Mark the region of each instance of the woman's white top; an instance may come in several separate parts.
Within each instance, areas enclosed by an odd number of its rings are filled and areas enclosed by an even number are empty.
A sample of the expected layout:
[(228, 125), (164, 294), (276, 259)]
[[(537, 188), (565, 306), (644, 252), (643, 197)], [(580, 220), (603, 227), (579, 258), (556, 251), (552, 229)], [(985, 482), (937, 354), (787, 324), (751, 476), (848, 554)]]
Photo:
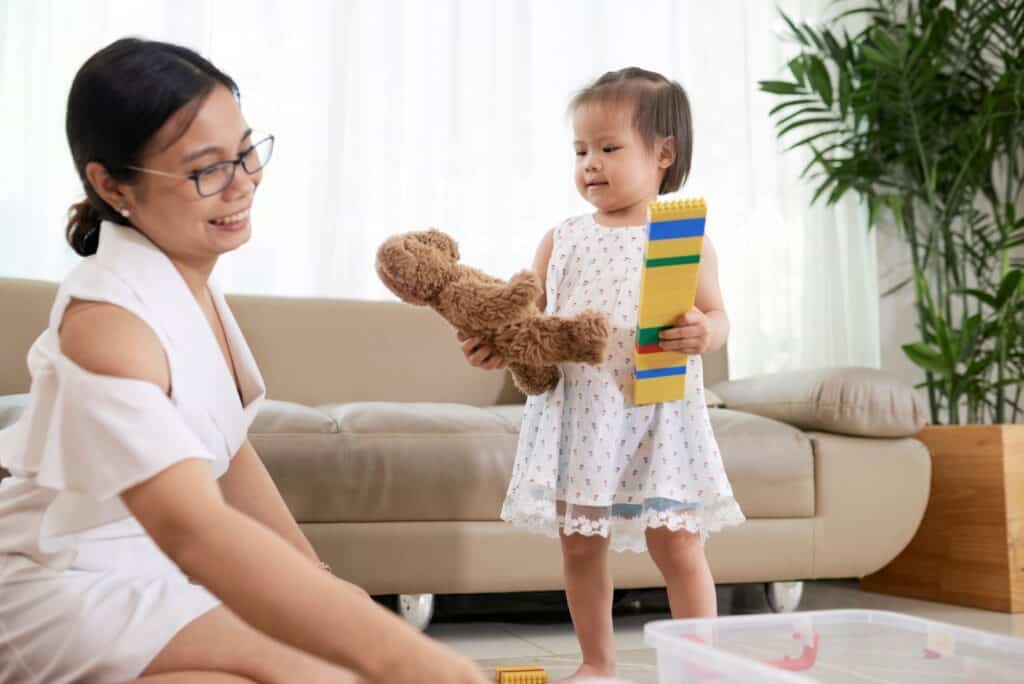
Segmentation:
[[(182, 626), (218, 603), (216, 599), (189, 581), (157, 547), (121, 501), (119, 494), (187, 458), (208, 460), (213, 476), (220, 478), (243, 443), (265, 392), (264, 383), (242, 334), (220, 291), (211, 282), (209, 289), (224, 330), (234, 367), (231, 372), (211, 327), (184, 280), (167, 256), (137, 230), (107, 222), (102, 224), (97, 254), (83, 259), (60, 287), (46, 329), (32, 346), (27, 359), (32, 379), (28, 408), (16, 424), (0, 432), (0, 464), (12, 474), (0, 483), (0, 682), (98, 682), (135, 676)], [(75, 299), (110, 303), (126, 309), (148, 325), (163, 345), (172, 381), (169, 395), (150, 382), (94, 374), (77, 365), (60, 351), (59, 328), (67, 305)]]

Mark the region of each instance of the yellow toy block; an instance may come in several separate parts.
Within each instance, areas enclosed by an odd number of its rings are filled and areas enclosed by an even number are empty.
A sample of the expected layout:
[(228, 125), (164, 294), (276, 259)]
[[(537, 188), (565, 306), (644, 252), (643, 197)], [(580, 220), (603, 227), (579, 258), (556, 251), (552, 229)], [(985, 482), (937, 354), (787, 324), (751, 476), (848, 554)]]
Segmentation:
[(681, 315), (693, 308), (696, 294), (698, 273), (706, 216), (706, 204), (703, 199), (651, 202), (648, 208), (648, 238), (645, 248), (645, 262), (641, 277), (638, 313), (638, 326), (635, 352), (634, 401), (636, 405), (678, 400), (685, 396), (685, 378), (688, 359), (685, 354), (660, 350), (658, 334), (662, 329), (674, 326)]
[(682, 352), (670, 351), (655, 351), (657, 352), (639, 353), (635, 353), (635, 368), (638, 370), (651, 370), (661, 368), (666, 368), (676, 366), (685, 366), (688, 360), (688, 356)]
[(495, 681), (499, 684), (548, 684), (548, 679), (546, 672), (543, 668), (536, 666), (530, 666), (510, 667), (500, 666), (496, 668)]
[(689, 199), (656, 201), (650, 203), (648, 208), (651, 223), (657, 223), (682, 219), (699, 218), (703, 219), (707, 214), (706, 201), (702, 198), (693, 198)]
[[(642, 329), (674, 325), (681, 314), (692, 309), (696, 293), (698, 265), (689, 265), (669, 266), (657, 268), (646, 267), (642, 274), (641, 284), (640, 307), (638, 311), (638, 327)], [(686, 309), (681, 308), (685, 302), (689, 302)]]
[(648, 378), (634, 378), (634, 403), (638, 405), (658, 403), (680, 399), (685, 396), (685, 374)]
[(646, 259), (668, 258), (681, 255), (694, 254), (700, 254), (702, 250), (702, 237), (696, 237), (692, 238), (682, 238), (658, 240), (648, 243), (646, 253)]

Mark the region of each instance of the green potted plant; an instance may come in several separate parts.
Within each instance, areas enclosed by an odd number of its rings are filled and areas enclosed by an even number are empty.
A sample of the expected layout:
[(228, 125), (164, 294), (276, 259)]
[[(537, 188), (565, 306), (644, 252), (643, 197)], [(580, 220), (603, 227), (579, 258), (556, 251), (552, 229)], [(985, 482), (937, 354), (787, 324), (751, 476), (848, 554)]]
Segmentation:
[[(789, 61), (786, 79), (760, 81), (760, 87), (780, 100), (772, 110), (780, 138), (808, 156), (802, 176), (815, 184), (813, 200), (834, 203), (851, 193), (865, 204), (869, 230), (881, 220), (892, 220), (909, 249), (913, 273), (905, 285), (914, 287), (919, 341), (902, 347), (911, 361), (923, 370), (932, 423), (920, 436), (933, 455), (933, 493), (922, 526), (907, 551), (883, 572), (874, 587), (929, 598), (938, 598), (1009, 610), (1024, 610), (1024, 544), (1013, 541), (1024, 528), (1024, 477), (1024, 426), (1015, 424), (1024, 416), (1024, 264), (1019, 257), (1024, 231), (1024, 3), (1012, 0), (876, 0), (863, 6), (836, 3), (836, 16), (824, 26), (799, 25), (782, 13), (800, 53)], [(958, 583), (977, 578), (977, 590), (949, 592), (950, 577), (927, 577), (923, 569), (953, 555), (954, 529), (982, 510), (987, 538), (973, 541), (997, 549), (992, 566), (959, 577)], [(964, 571), (963, 564), (948, 564), (954, 574)]]

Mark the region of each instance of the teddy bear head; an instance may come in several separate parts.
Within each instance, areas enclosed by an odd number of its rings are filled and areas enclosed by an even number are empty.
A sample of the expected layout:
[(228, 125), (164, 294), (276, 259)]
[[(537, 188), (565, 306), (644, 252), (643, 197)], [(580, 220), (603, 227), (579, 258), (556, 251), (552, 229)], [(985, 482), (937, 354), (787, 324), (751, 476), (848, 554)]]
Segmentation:
[(456, 277), (459, 254), (457, 243), (443, 232), (433, 229), (427, 231), (411, 232), (392, 236), (381, 245), (377, 252), (376, 271), (386, 287), (404, 302), (420, 305), (425, 305), (434, 302), (447, 285)]

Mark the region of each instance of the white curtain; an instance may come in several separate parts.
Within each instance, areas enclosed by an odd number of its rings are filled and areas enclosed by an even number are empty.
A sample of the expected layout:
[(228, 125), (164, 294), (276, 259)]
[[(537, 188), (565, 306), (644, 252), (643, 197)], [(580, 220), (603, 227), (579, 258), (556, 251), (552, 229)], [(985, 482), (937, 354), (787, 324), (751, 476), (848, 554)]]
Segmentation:
[[(785, 30), (773, 4), (756, 0), (703, 1), (327, 0), (2, 0), (0, 9), (0, 144), (6, 168), (0, 183), (0, 275), (58, 280), (78, 260), (61, 239), (66, 207), (82, 196), (63, 135), (66, 96), (75, 71), (89, 55), (116, 38), (131, 34), (193, 46), (238, 81), (248, 123), (277, 133), (278, 145), (256, 200), (252, 243), (219, 264), (217, 278), (231, 292), (390, 299), (372, 269), (375, 247), (390, 233), (435, 226), (456, 236), (466, 262), (504, 278), (529, 265), (542, 232), (563, 218), (590, 210), (573, 189), (571, 131), (565, 109), (571, 94), (604, 71), (634, 65), (662, 72), (685, 85), (695, 113), (693, 176), (681, 194), (709, 199), (709, 233), (720, 253), (722, 285), (733, 326), (729, 352), (733, 376), (822, 365), (878, 365), (877, 284), (873, 245), (855, 206), (809, 210), (807, 188), (795, 178), (802, 160), (782, 153), (767, 114), (774, 101), (755, 86), (758, 79), (775, 78), (792, 49), (777, 38)], [(782, 3), (796, 17), (817, 18), (825, 0)]]

